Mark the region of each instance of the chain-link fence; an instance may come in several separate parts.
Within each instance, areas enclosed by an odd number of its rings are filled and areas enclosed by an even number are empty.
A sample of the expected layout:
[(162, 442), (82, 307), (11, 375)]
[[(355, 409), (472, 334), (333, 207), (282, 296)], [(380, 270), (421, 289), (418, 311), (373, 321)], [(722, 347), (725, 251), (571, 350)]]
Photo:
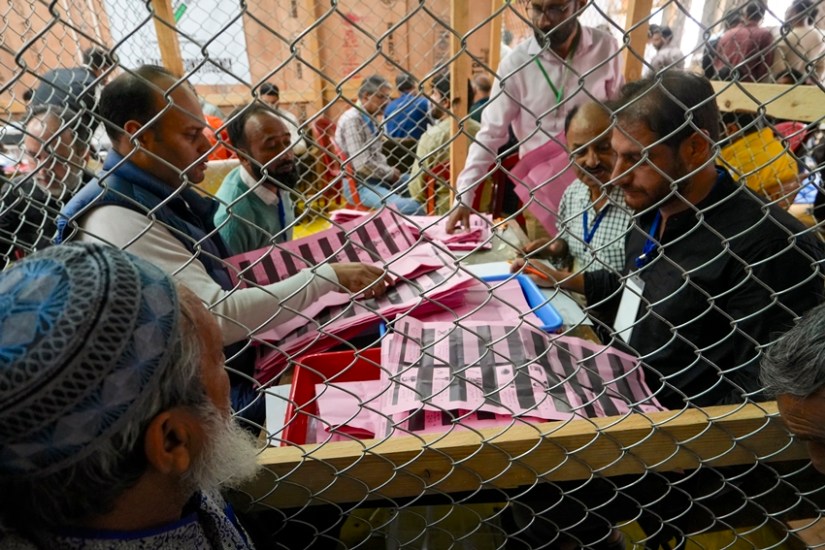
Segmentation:
[[(312, 0), (220, 2), (216, 0), (11, 0), (0, 8), (4, 23), (0, 50), (3, 183), (0, 240), (4, 267), (57, 240), (101, 240), (150, 259), (191, 288), (210, 307), (222, 329), (235, 411), (243, 424), (261, 433), (263, 474), (231, 497), (244, 525), (261, 548), (792, 548), (818, 544), (823, 492), (802, 446), (781, 426), (775, 403), (759, 388), (758, 365), (765, 348), (824, 298), (816, 204), (823, 158), (821, 115), (825, 69), (825, 35), (815, 2), (721, 2)], [(646, 76), (646, 84), (622, 90), (622, 85)]]

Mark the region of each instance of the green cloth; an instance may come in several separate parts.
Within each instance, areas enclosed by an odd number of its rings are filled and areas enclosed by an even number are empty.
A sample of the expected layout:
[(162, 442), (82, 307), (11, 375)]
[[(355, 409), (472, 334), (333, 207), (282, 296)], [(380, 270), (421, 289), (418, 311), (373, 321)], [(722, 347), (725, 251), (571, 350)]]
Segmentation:
[[(414, 172), (414, 176), (409, 182), (409, 191), (412, 197), (422, 204), (426, 204), (426, 185), (424, 177), (428, 170), (432, 170), (438, 163), (449, 163), (449, 142), (452, 137), (451, 128), (451, 119), (447, 117), (428, 129), (419, 140), (416, 152), (417, 168)], [(439, 181), (436, 190), (436, 214), (444, 214), (450, 209), (450, 203), (449, 182)], [(464, 121), (463, 132), (473, 140), (480, 128), (480, 124), (469, 119)]]
[[(277, 204), (268, 204), (252, 191), (243, 180), (245, 173), (243, 166), (239, 166), (227, 174), (216, 194), (220, 204), (214, 218), (214, 223), (223, 239), (233, 253), (239, 254), (268, 246), (274, 242), (284, 242), (292, 239), (292, 227), (294, 220), (294, 208), (288, 193), (282, 192), (278, 193), (279, 198), (284, 201), (284, 210), (287, 232), (279, 234), (282, 230)], [(251, 176), (247, 176), (251, 181)]]

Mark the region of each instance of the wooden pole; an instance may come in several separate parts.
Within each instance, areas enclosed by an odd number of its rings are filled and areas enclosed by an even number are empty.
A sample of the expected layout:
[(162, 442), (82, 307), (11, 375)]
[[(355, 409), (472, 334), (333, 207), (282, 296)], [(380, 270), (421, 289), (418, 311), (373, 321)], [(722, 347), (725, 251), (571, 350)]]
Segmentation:
[[(469, 107), (468, 98), (468, 82), (472, 74), (471, 59), (465, 52), (455, 57), (462, 47), (461, 43), (469, 28), (469, 0), (451, 0), (451, 24), (453, 31), (451, 35), (451, 53), (454, 58), (450, 66), (450, 77), (452, 106), (451, 110), (454, 115), (452, 119), (451, 128), (452, 135), (457, 135), (459, 131), (459, 120), (467, 116)], [(465, 164), (469, 145), (467, 135), (461, 135), (450, 143), (450, 177), (452, 190), (456, 188), (457, 176)], [(451, 203), (454, 198), (454, 191), (451, 191)]]
[[(489, 57), (489, 66), (496, 72), (500, 63), (501, 38), (502, 16), (498, 15), (490, 20), (490, 34)], [(501, 0), (491, 0), (491, 14), (495, 14), (497, 9), (501, 6)]]
[[(626, 24), (626, 28), (629, 32), (630, 36), (629, 46), (625, 50), (625, 80), (629, 82), (640, 78), (642, 74), (644, 54), (647, 39), (648, 25), (642, 22), (650, 15), (652, 6), (652, 0), (637, 0), (628, 2), (628, 8)], [(639, 25), (634, 28), (637, 23)]]
[(151, 0), (154, 13), (153, 21), (155, 26), (161, 58), (166, 69), (178, 76), (183, 76), (184, 72), (184, 68), (180, 50), (180, 46), (176, 29), (174, 15), (172, 9), (171, 0)]

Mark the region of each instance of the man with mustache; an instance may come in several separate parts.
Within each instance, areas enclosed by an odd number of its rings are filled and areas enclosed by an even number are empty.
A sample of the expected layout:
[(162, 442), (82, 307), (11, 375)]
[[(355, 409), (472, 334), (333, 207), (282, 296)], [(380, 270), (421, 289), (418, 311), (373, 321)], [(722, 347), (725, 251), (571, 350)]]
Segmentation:
[(519, 153), (521, 157), (546, 143), (562, 132), (564, 119), (571, 109), (588, 101), (604, 101), (615, 97), (623, 82), (616, 41), (606, 32), (579, 24), (578, 17), (588, 4), (587, 0), (530, 0), (528, 9), (535, 36), (518, 44), (508, 56), (501, 61), (494, 81), (490, 100), (485, 106), (481, 121), (481, 129), (470, 147), (465, 165), (457, 181), (458, 194), (447, 224), (448, 231), (453, 231), (460, 225), (468, 229), (472, 205), (478, 187), (486, 178), (496, 159), (496, 151), (508, 141), (510, 127), (519, 143)]
[(239, 154), (240, 166), (231, 171), (225, 178), (215, 197), (221, 202), (213, 220), (223, 239), (236, 254), (291, 240), (294, 218), (292, 192), (298, 181), (298, 176), (289, 129), (281, 118), (269, 107), (258, 102), (237, 108), (230, 116), (227, 129), (230, 141)]
[(230, 413), (229, 384), (224, 366), (219, 326), (195, 295), (152, 264), (112, 247), (96, 244), (70, 244), (37, 252), (0, 274), (0, 323), (3, 329), (0, 352), (0, 548), (110, 548), (253, 548), (248, 536), (219, 491), (253, 478), (258, 472), (256, 439), (237, 424)]
[(623, 273), (601, 270), (572, 275), (533, 264), (563, 288), (583, 290), (588, 304), (616, 310), (613, 337), (625, 341), (642, 360), (647, 382), (661, 404), (675, 410), (689, 405), (701, 407), (763, 399), (757, 375), (762, 349), (794, 324), (794, 319), (825, 300), (820, 263), (825, 256), (822, 243), (799, 222), (775, 205), (769, 205), (746, 188), (735, 183), (727, 171), (715, 165), (721, 122), (713, 88), (706, 78), (680, 71), (668, 71), (657, 76), (626, 85), (613, 108), (618, 121), (612, 135), (612, 146), (617, 155), (612, 180), (623, 192), (627, 205), (636, 212), (635, 223), (627, 237)]
[[(572, 109), (565, 120), (565, 131), (569, 153), (578, 177), (566, 190), (560, 204), (557, 220), (558, 236), (553, 239), (542, 239), (531, 242), (525, 248), (525, 253), (530, 257), (554, 259), (558, 263), (571, 268), (574, 273), (604, 269), (621, 270), (624, 264), (624, 242), (632, 216), (625, 204), (622, 190), (609, 183), (616, 157), (611, 145), (612, 125), (609, 111), (599, 103), (591, 102)], [(514, 264), (514, 270), (518, 270), (525, 260), (517, 260)]]

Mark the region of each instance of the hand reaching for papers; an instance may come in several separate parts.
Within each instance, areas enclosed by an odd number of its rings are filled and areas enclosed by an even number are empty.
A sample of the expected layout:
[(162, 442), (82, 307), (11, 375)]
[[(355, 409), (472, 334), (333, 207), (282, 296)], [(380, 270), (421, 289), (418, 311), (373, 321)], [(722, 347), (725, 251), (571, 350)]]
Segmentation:
[(471, 209), (463, 204), (457, 204), (450, 213), (446, 225), (446, 232), (450, 234), (454, 233), (459, 226), (462, 226), (465, 231), (470, 231), (470, 221)]
[(569, 250), (567, 243), (561, 239), (539, 239), (530, 242), (524, 246), (524, 254), (534, 253), (532, 255), (539, 258), (564, 258), (568, 256)]
[(375, 266), (357, 262), (352, 263), (334, 263), (330, 264), (336, 274), (339, 284), (354, 294), (362, 293), (363, 297), (370, 298), (385, 295), (389, 280), (384, 270)]
[(580, 273), (575, 274), (569, 271), (563, 270), (558, 270), (551, 267), (544, 262), (521, 257), (514, 260), (511, 266), (511, 272), (522, 272), (530, 276), (538, 286), (545, 287), (558, 287), (580, 293), (584, 293), (584, 276)]

